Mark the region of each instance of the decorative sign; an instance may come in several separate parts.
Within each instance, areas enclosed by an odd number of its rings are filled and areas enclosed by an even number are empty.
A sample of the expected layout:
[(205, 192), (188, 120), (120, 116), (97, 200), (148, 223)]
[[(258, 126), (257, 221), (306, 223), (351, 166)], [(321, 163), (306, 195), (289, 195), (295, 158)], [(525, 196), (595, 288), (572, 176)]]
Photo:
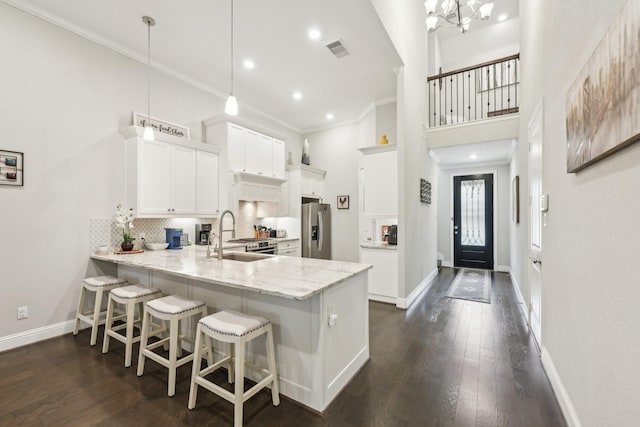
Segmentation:
[(423, 179), (420, 179), (420, 200), (422, 203), (431, 204), (431, 200), (432, 188), (431, 183)]
[(23, 186), (23, 153), (19, 152), (8, 151), (0, 150), (0, 185)]
[[(183, 126), (161, 120), (151, 116), (149, 122), (154, 131), (185, 139), (190, 139), (190, 131), (188, 127)], [(146, 115), (133, 111), (133, 122), (134, 126), (147, 127), (147, 115)]]

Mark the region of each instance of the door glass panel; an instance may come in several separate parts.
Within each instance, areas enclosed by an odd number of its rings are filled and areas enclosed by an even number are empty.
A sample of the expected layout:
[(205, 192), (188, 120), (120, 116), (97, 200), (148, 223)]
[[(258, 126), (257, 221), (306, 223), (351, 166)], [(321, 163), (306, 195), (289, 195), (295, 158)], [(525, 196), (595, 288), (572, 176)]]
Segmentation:
[(485, 246), (486, 235), (485, 224), (485, 180), (468, 180), (466, 181), (461, 181), (461, 244), (469, 246)]

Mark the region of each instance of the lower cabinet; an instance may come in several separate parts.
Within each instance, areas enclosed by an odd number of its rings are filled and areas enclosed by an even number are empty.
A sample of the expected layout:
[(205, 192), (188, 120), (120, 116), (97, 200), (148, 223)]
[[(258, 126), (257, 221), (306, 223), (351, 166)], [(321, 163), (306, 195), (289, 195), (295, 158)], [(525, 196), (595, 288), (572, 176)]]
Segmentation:
[(382, 302), (396, 304), (398, 295), (398, 255), (397, 250), (360, 247), (360, 262), (374, 265), (370, 271), (369, 276), (369, 299)]
[(277, 243), (277, 248), (276, 255), (293, 256), (301, 256), (300, 239), (296, 239), (292, 240), (282, 241)]

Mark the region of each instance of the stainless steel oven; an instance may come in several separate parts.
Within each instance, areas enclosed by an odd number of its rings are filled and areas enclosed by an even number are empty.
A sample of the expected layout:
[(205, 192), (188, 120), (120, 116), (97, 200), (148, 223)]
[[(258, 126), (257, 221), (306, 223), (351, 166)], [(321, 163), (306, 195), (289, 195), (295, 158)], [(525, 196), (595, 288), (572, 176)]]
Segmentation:
[(275, 255), (277, 244), (275, 240), (258, 240), (253, 242), (247, 243), (246, 250), (247, 252), (269, 254), (273, 254)]

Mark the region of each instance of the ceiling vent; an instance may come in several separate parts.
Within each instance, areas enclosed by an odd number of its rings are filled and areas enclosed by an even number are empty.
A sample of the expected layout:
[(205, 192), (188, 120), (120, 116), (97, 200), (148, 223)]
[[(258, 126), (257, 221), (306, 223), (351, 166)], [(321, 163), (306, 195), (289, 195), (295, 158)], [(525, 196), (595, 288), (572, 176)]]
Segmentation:
[(344, 57), (350, 55), (351, 53), (344, 44), (342, 40), (337, 40), (335, 41), (330, 43), (325, 46), (332, 52), (335, 57), (339, 59)]

